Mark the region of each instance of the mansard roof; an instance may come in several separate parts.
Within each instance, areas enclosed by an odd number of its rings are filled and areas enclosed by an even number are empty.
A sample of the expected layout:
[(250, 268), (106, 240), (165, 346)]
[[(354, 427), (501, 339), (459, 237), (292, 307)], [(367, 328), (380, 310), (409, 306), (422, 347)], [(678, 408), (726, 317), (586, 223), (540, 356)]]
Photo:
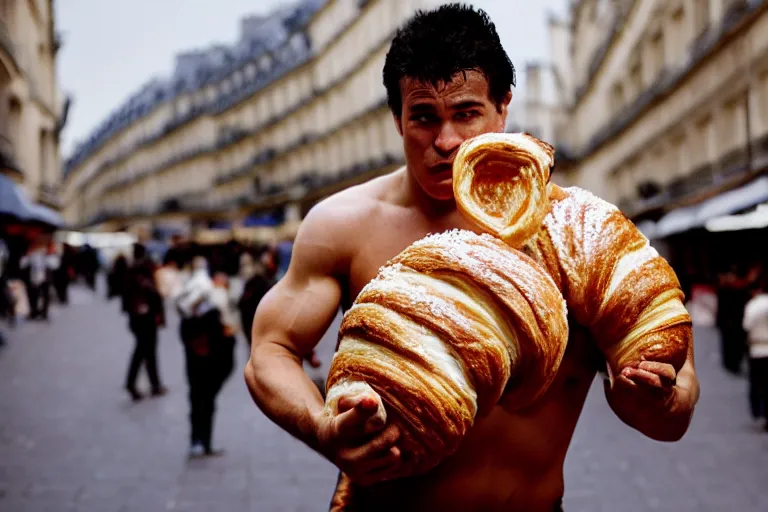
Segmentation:
[[(256, 64), (257, 73), (249, 75), (245, 73), (238, 87), (231, 84), (229, 92), (217, 94), (216, 100), (209, 101), (202, 107), (196, 106), (192, 110), (194, 115), (184, 114), (182, 119), (171, 120), (168, 124), (177, 125), (205, 112), (218, 112), (249, 95), (253, 94), (292, 69), (302, 64), (311, 55), (311, 44), (306, 31), (307, 25), (313, 14), (324, 5), (325, 0), (301, 0), (297, 3), (280, 8), (265, 16), (249, 16), (241, 20), (241, 33), (238, 42), (231, 46), (217, 44), (201, 50), (191, 50), (177, 55), (173, 74), (167, 78), (153, 78), (142, 86), (114, 111), (78, 146), (64, 164), (65, 176), (113, 137), (139, 119), (148, 115), (158, 107), (183, 94), (193, 93), (211, 86), (215, 87), (251, 63)], [(260, 64), (263, 56), (269, 56), (269, 66), (265, 70)], [(169, 127), (163, 127), (161, 132), (166, 133)]]

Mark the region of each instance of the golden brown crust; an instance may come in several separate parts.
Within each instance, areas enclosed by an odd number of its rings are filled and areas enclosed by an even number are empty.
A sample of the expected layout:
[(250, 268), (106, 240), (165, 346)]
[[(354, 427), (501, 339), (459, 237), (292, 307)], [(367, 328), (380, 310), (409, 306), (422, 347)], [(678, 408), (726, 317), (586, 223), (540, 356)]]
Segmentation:
[(382, 268), (379, 276), (366, 286), (341, 322), (339, 349), (332, 363), (327, 383), (329, 393), (341, 389), (350, 382), (365, 382), (381, 397), (386, 409), (388, 421), (399, 425), (402, 430), (399, 446), (403, 455), (403, 477), (420, 474), (430, 469), (456, 450), (478, 413), (481, 417), (491, 411), (505, 390), (511, 395), (506, 401), (518, 407), (525, 407), (548, 388), (563, 357), (568, 335), (567, 315), (563, 297), (545, 271), (526, 255), (489, 236), (458, 230), (428, 237), (413, 244)]
[[(692, 338), (690, 317), (683, 306), (683, 296), (676, 276), (669, 264), (650, 247), (647, 239), (616, 207), (576, 187), (565, 189), (544, 182), (543, 175), (549, 180), (549, 168), (546, 163), (554, 160), (552, 147), (531, 137), (518, 134), (492, 134), (465, 141), (460, 151), (454, 185), (458, 209), (470, 222), (515, 247), (519, 247), (546, 269), (566, 298), (569, 310), (579, 324), (589, 328), (614, 370), (637, 364), (644, 359), (671, 363), (678, 371), (684, 362)], [(534, 203), (517, 195), (518, 190), (527, 190), (535, 199), (546, 193), (549, 199)], [(517, 168), (538, 170), (525, 174), (522, 184), (516, 173)], [(521, 143), (524, 139), (533, 140), (534, 144)]]
[(453, 178), (454, 196), (462, 198), (456, 203), (459, 211), (481, 229), (500, 238), (512, 246), (518, 246), (536, 232), (547, 211), (547, 186), (554, 161), (554, 147), (527, 134), (487, 133), (465, 141), (461, 146), (454, 161), (454, 174)]
[[(678, 370), (683, 366), (692, 334), (690, 317), (683, 306), (683, 295), (676, 275), (666, 260), (650, 247), (648, 241), (617, 208), (576, 187), (565, 189), (553, 186), (551, 210), (537, 235), (528, 241), (522, 250), (544, 266), (559, 286), (576, 321), (588, 328), (615, 371), (637, 364), (644, 359), (670, 363)], [(640, 336), (633, 336), (642, 327), (646, 332)]]

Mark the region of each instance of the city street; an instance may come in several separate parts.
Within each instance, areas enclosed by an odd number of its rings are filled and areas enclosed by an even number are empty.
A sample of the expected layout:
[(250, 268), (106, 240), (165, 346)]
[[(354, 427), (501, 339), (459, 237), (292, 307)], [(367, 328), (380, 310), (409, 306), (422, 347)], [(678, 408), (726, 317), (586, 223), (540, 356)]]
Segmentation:
[[(159, 356), (161, 374), (171, 393), (164, 397), (132, 403), (123, 389), (124, 375), (133, 343), (116, 301), (105, 302), (103, 288), (95, 294), (79, 286), (71, 290), (72, 304), (68, 307), (53, 306), (50, 323), (27, 323), (12, 330), (2, 326), (9, 343), (0, 349), (0, 510), (10, 512), (90, 511), (94, 512), (201, 511), (326, 511), (337, 473), (332, 466), (268, 421), (253, 404), (243, 383), (242, 367), (246, 359), (245, 344), (240, 339), (235, 370), (219, 398), (214, 440), (227, 453), (217, 458), (187, 462), (187, 404), (181, 347), (176, 333), (176, 319), (169, 310), (169, 327), (162, 331)], [(596, 380), (567, 458), (565, 511), (765, 511), (768, 500), (766, 469), (768, 434), (748, 417), (745, 379), (728, 376), (718, 368), (716, 336), (710, 329), (696, 329), (697, 364), (703, 394), (689, 434), (678, 444), (663, 444), (650, 441), (621, 423), (606, 406), (600, 380)], [(320, 353), (326, 368), (334, 347), (334, 324), (322, 344)], [(141, 373), (141, 388), (146, 390), (146, 376)]]

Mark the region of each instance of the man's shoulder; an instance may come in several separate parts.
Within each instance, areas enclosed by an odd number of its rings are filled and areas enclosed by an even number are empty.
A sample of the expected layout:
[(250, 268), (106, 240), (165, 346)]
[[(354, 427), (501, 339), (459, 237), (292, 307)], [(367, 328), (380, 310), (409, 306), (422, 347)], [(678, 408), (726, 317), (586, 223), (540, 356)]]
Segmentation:
[(377, 177), (363, 183), (349, 187), (323, 199), (312, 208), (305, 219), (306, 224), (329, 224), (338, 226), (338, 224), (349, 224), (349, 228), (361, 225), (361, 221), (367, 218), (384, 204), (390, 203), (393, 190), (397, 182), (397, 175), (398, 171), (389, 174)]

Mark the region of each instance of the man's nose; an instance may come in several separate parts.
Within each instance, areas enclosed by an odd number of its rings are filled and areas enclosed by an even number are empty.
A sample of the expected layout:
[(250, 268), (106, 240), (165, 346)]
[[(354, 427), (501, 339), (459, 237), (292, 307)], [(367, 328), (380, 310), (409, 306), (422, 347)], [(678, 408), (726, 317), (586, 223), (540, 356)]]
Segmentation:
[(437, 137), (434, 142), (434, 146), (439, 154), (443, 157), (448, 157), (460, 146), (463, 140), (452, 124), (453, 123), (447, 122), (448, 123), (443, 123)]

